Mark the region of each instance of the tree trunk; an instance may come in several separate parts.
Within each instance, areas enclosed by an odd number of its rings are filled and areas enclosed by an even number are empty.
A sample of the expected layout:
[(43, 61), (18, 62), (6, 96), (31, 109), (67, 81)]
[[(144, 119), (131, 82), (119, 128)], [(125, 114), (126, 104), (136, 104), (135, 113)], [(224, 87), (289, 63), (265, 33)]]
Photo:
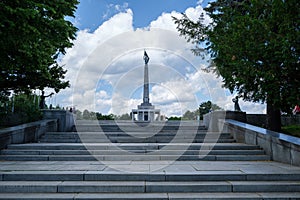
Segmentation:
[(270, 103), (267, 103), (267, 129), (278, 132), (282, 131), (281, 130), (281, 114), (280, 109), (276, 108), (275, 106)]

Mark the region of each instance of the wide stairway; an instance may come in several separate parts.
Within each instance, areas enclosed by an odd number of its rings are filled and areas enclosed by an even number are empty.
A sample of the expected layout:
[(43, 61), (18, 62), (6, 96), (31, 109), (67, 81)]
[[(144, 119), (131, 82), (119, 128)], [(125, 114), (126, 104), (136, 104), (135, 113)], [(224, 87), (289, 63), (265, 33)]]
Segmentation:
[(126, 122), (106, 122), (100, 124), (93, 122), (78, 123), (73, 132), (49, 132), (42, 136), (38, 143), (22, 144), (13, 144), (1, 151), (0, 160), (0, 199), (300, 199), (300, 168), (270, 161), (269, 158), (259, 146), (248, 145), (235, 142), (230, 133), (211, 132), (204, 127), (194, 122), (141, 124), (137, 124)]

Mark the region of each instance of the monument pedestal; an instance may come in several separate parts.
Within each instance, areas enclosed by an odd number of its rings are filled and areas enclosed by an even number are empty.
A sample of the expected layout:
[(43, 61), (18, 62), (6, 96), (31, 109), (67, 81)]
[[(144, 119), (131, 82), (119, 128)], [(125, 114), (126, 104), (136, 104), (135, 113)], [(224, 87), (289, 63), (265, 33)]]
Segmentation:
[(133, 109), (132, 112), (131, 117), (132, 115), (132, 120), (135, 121), (145, 122), (154, 121), (160, 120), (160, 109), (155, 109), (155, 106), (150, 105), (146, 105), (140, 104), (142, 105), (138, 105), (138, 109)]

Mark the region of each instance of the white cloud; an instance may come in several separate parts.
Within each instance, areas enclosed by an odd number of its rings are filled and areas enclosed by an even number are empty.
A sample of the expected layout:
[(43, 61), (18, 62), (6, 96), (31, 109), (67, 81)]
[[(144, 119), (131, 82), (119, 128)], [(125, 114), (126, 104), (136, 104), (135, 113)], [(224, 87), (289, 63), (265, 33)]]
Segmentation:
[(151, 22), (150, 24), (150, 28), (161, 28), (170, 30), (175, 31), (176, 31), (176, 26), (172, 18), (172, 16), (175, 17), (180, 18), (181, 14), (177, 12), (174, 11), (170, 13), (162, 13), (162, 15), (157, 18), (157, 20)]
[[(189, 19), (190, 19), (195, 22), (197, 22), (201, 14), (205, 14), (205, 12), (201, 6), (197, 6), (196, 8), (188, 8), (185, 12), (185, 13)], [(204, 15), (205, 22), (208, 23), (211, 21), (208, 15)]]
[(116, 4), (111, 4), (107, 5), (107, 9), (105, 13), (104, 13), (102, 17), (105, 21), (106, 20), (110, 17), (118, 13), (125, 12), (127, 12), (128, 8), (128, 3), (126, 2), (124, 3), (122, 4), (124, 5)]
[[(88, 30), (80, 30), (77, 34), (76, 40), (74, 42), (74, 46), (66, 51), (66, 55), (62, 59), (60, 64), (65, 65), (68, 70), (66, 75), (66, 79), (70, 80), (72, 85), (74, 85), (74, 81), (78, 75), (79, 70), (89, 57), (90, 54), (102, 43), (103, 43), (110, 38), (115, 36), (126, 31), (130, 31), (133, 30), (132, 23), (132, 12), (129, 8), (126, 13), (120, 13), (116, 15), (109, 20), (105, 22), (97, 29), (93, 33), (89, 33)], [(89, 84), (93, 84), (95, 80), (91, 79), (92, 75), (87, 72), (86, 75), (80, 84), (83, 86), (89, 86)], [(94, 66), (97, 67), (97, 64), (93, 63)], [(89, 72), (93, 73), (93, 69)]]
[[(174, 22), (172, 17), (179, 18), (182, 16), (181, 13), (175, 12), (177, 11), (173, 11), (170, 13), (164, 13), (155, 20), (150, 23), (150, 28), (159, 28), (166, 29), (174, 31), (176, 31), (176, 25)], [(206, 13), (200, 5), (194, 8), (191, 7), (186, 10), (185, 13), (189, 19), (190, 18), (192, 21), (196, 22), (199, 18), (202, 13), (204, 14), (204, 15), (205, 23), (207, 24), (211, 22), (211, 21), (208, 15), (205, 14)]]
[[(133, 13), (125, 4), (120, 7), (114, 5), (116, 10), (121, 9), (122, 11), (103, 23), (98, 29), (91, 33), (87, 30), (82, 30), (78, 32), (73, 48), (69, 49), (61, 61), (68, 71), (66, 79), (71, 81), (71, 88), (62, 91), (56, 97), (61, 106), (75, 106), (81, 110), (86, 109), (106, 114), (111, 113), (119, 115), (129, 112), (142, 102), (143, 70), (144, 63), (142, 59), (144, 49), (146, 49), (150, 58), (149, 64), (151, 88), (150, 101), (167, 116), (181, 115), (187, 110), (195, 110), (201, 102), (210, 100), (224, 108), (232, 110), (233, 104), (231, 100), (234, 95), (227, 95), (225, 90), (221, 87), (222, 83), (214, 74), (207, 74), (200, 70), (207, 63), (190, 53), (191, 45), (186, 42), (184, 38), (179, 36), (171, 16), (179, 17), (181, 15), (174, 11), (170, 13), (164, 13), (144, 29), (133, 30)], [(203, 11), (202, 6), (186, 9), (186, 14), (193, 19), (197, 19)], [(257, 113), (264, 109), (261, 105), (254, 105), (240, 101), (241, 109), (255, 110)]]

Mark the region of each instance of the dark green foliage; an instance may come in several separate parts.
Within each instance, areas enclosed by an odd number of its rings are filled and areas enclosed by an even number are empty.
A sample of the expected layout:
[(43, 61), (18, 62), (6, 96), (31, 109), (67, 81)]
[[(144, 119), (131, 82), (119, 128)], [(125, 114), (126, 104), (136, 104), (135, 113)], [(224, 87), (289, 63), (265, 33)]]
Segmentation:
[(179, 121), (183, 118), (180, 117), (173, 116), (169, 117), (168, 116), (168, 121)]
[(212, 111), (217, 110), (224, 110), (216, 104), (214, 104), (210, 101), (206, 101), (208, 102), (204, 102), (199, 105), (199, 108), (198, 115), (200, 115), (200, 119), (202, 120), (203, 119), (203, 115), (204, 115)]
[(86, 109), (82, 112), (80, 110), (76, 110), (75, 112), (77, 121), (78, 120), (84, 119), (87, 120), (114, 120), (115, 118), (116, 117), (112, 114), (106, 115), (104, 115), (98, 112), (92, 112), (91, 110), (91, 112)]
[(76, 110), (75, 112), (76, 118), (76, 120), (82, 120), (83, 118), (82, 112), (80, 110)]
[(211, 56), (213, 63), (210, 68), (223, 77), (224, 86), (232, 92), (237, 91), (238, 95), (245, 100), (256, 102), (267, 102), (268, 107), (267, 109), (270, 129), (275, 130), (281, 127), (274, 126), (280, 118), (280, 110), (286, 112), (291, 112), (291, 108), (299, 102), (300, 88), (300, 71), (299, 67), (300, 59), (300, 36), (299, 32), (300, 22), (300, 1), (296, 0), (283, 1), (281, 0), (218, 0), (211, 3), (206, 10), (208, 14), (212, 19), (212, 24), (205, 25), (201, 16), (198, 22), (192, 22), (184, 15), (182, 19), (175, 19), (179, 31), (191, 41), (195, 43), (198, 48), (205, 43), (206, 50)]
[(116, 119), (121, 120), (131, 120), (131, 116), (127, 113), (125, 114), (123, 114), (119, 116), (116, 116)]
[(91, 114), (88, 110), (84, 110), (82, 114), (82, 118), (87, 120), (91, 119), (95, 119), (96, 116), (95, 115), (93, 112)]
[(104, 115), (100, 113), (96, 113), (97, 115), (97, 119), (100, 120), (114, 120), (115, 116), (113, 114), (105, 115)]
[(185, 120), (196, 120), (198, 115), (197, 114), (197, 110), (193, 112), (189, 110), (188, 110), (183, 114), (182, 119)]
[(56, 92), (69, 86), (69, 82), (62, 80), (66, 72), (62, 67), (57, 64), (57, 59), (59, 55), (65, 53), (65, 49), (72, 46), (71, 40), (75, 39), (76, 28), (69, 21), (65, 20), (65, 16), (73, 16), (78, 0), (16, 0), (0, 0), (0, 65), (0, 92), (3, 93), (11, 91), (19, 92), (24, 91), (29, 93), (31, 89), (36, 89), (53, 88)]
[(208, 102), (204, 102), (199, 105), (199, 109), (197, 109), (193, 111), (189, 111), (189, 110), (185, 112), (182, 118), (184, 120), (197, 120), (199, 116), (201, 121), (203, 119), (203, 115), (215, 110), (224, 110), (216, 104), (214, 104), (210, 101), (206, 101)]
[(0, 110), (0, 119), (1, 123), (0, 124), (2, 126), (10, 126), (36, 121), (41, 119), (42, 117), (42, 113), (41, 113), (38, 105), (39, 99), (40, 98), (36, 95), (30, 94), (17, 94), (19, 95), (14, 95), (13, 97), (6, 101), (1, 101)]

